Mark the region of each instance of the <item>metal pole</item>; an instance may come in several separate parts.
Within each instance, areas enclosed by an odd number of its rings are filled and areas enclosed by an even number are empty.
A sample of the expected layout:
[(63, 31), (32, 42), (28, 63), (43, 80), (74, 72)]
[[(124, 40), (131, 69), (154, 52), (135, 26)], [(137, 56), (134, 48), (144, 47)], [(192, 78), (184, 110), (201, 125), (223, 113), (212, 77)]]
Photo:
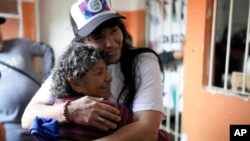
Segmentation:
[(246, 37), (246, 44), (245, 48), (244, 63), (243, 78), (242, 88), (242, 92), (245, 93), (246, 79), (247, 62), (249, 49), (249, 36), (250, 22), (250, 3), (249, 1), (249, 6), (248, 19), (248, 23)]
[(231, 38), (232, 22), (232, 18), (233, 8), (234, 0), (230, 0), (230, 4), (229, 17), (228, 31), (227, 40), (227, 45), (226, 60), (225, 69), (225, 73), (224, 77), (225, 75), (224, 84), (224, 90), (227, 90), (228, 82), (228, 76), (229, 60), (230, 54)]
[(212, 85), (213, 68), (214, 53), (215, 37), (215, 32), (216, 22), (217, 6), (217, 0), (214, 0), (213, 11), (212, 27), (211, 40), (210, 56), (209, 63), (209, 75), (208, 86), (211, 87)]

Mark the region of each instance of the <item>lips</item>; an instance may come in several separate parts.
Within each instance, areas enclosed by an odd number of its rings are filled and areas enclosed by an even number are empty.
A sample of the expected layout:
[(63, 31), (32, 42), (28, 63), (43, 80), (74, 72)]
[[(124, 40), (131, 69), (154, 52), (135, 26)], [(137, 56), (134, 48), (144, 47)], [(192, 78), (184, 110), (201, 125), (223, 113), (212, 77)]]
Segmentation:
[(104, 99), (108, 99), (108, 98), (110, 94), (110, 85), (108, 84), (102, 87), (101, 88), (102, 93), (101, 91), (101, 97), (106, 98)]
[(106, 53), (110, 56), (111, 56), (115, 55), (116, 51), (116, 49), (115, 49), (111, 51), (109, 51)]
[(108, 90), (110, 89), (110, 83), (107, 84), (101, 87), (101, 89)]

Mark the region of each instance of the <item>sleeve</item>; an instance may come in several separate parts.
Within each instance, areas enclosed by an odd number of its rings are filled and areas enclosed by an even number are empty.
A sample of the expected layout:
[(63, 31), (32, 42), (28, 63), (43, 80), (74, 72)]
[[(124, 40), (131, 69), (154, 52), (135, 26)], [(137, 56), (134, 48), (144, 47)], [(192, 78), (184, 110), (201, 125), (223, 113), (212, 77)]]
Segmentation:
[(165, 52), (165, 51), (161, 53), (160, 52), (159, 56), (162, 62), (162, 63), (167, 64), (173, 61), (175, 61), (175, 59), (173, 55), (174, 52), (173, 51), (169, 52)]
[(26, 40), (28, 45), (26, 46), (28, 47), (30, 52), (32, 56), (37, 57), (41, 57), (43, 58), (44, 72), (44, 78), (46, 79), (50, 74), (51, 70), (53, 66), (54, 60), (54, 53), (52, 47), (47, 44), (41, 42), (37, 42), (27, 39), (23, 39)]
[(44, 103), (52, 105), (53, 103), (54, 105), (55, 99), (54, 97), (53, 99), (51, 92), (50, 92), (52, 81), (52, 76), (50, 75), (45, 81), (40, 88), (36, 93), (32, 99), (33, 100), (44, 102)]
[(159, 111), (165, 114), (163, 104), (162, 85), (162, 78), (159, 65), (158, 64), (158, 59), (154, 54), (150, 53), (145, 53), (141, 55), (140, 56), (140, 61), (139, 71), (141, 75), (141, 85), (139, 88), (134, 100), (133, 107), (133, 112), (141, 111), (146, 110), (154, 110)]

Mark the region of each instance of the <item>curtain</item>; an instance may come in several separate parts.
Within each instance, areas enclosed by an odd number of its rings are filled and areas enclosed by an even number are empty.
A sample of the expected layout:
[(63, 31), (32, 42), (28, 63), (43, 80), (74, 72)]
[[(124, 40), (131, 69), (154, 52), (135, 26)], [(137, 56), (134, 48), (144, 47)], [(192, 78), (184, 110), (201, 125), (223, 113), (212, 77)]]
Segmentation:
[[(154, 49), (158, 53), (162, 53), (163, 51), (168, 52), (178, 50), (182, 50), (186, 32), (187, 5), (187, 0), (147, 0), (147, 35), (148, 39), (147, 43), (149, 44), (150, 48)], [(164, 70), (165, 76), (163, 86), (164, 106), (174, 109), (178, 107), (182, 112), (182, 102), (183, 82), (184, 84), (183, 77), (183, 65), (182, 61), (175, 61), (168, 64), (164, 64)]]

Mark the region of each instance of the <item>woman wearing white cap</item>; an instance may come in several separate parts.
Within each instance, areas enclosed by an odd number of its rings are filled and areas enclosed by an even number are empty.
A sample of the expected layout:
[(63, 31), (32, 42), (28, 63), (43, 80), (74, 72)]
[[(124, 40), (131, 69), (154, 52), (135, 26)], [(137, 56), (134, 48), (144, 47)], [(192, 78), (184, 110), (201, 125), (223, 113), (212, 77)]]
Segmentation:
[[(124, 25), (120, 19), (125, 17), (118, 14), (112, 9), (108, 0), (79, 0), (70, 8), (70, 18), (74, 33), (76, 37), (74, 42), (83, 42), (89, 45), (102, 50), (108, 54), (108, 69), (111, 73), (112, 77), (111, 86), (111, 94), (109, 98), (110, 101), (124, 104), (133, 110), (133, 123), (127, 125), (121, 128), (112, 134), (98, 140), (105, 140), (112, 141), (116, 140), (137, 141), (141, 140), (144, 141), (150, 141), (157, 140), (157, 136), (164, 111), (162, 97), (162, 89), (161, 85), (162, 81), (160, 71), (162, 68), (159, 58), (155, 52), (147, 48), (135, 49), (126, 43), (126, 30)], [(22, 124), (23, 128), (29, 129), (35, 116), (51, 118), (57, 119), (62, 124), (69, 121), (84, 125), (90, 125), (105, 131), (117, 128), (115, 123), (121, 120), (118, 110), (101, 102), (103, 98), (85, 97), (68, 103), (53, 105), (55, 100), (50, 92), (51, 84), (51, 78), (49, 78), (43, 85), (33, 98), (27, 107), (22, 119)]]

